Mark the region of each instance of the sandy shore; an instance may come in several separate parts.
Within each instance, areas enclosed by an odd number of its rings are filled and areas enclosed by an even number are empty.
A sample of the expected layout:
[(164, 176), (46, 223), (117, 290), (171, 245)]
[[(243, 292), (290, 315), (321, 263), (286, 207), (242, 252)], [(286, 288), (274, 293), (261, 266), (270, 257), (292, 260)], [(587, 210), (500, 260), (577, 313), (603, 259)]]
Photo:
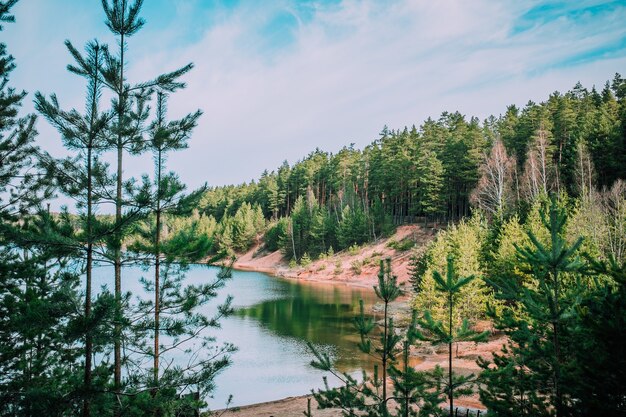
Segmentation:
[(305, 395), (296, 397), (289, 397), (284, 399), (235, 408), (231, 410), (221, 410), (213, 412), (215, 416), (258, 417), (302, 417), (305, 410), (307, 410), (307, 401), (311, 397), (311, 409), (315, 417), (333, 417), (341, 415), (341, 411), (337, 409), (333, 409), (317, 410), (317, 403), (312, 396)]

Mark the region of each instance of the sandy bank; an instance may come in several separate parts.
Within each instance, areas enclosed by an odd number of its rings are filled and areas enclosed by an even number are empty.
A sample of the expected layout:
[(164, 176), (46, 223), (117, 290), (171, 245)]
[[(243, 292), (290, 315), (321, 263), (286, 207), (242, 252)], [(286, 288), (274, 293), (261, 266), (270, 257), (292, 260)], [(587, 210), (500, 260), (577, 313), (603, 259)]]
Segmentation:
[(313, 261), (310, 265), (303, 267), (290, 268), (280, 252), (265, 253), (260, 250), (260, 245), (256, 245), (253, 249), (239, 256), (234, 264), (234, 268), (240, 270), (262, 272), (279, 277), (319, 282), (329, 282), (361, 287), (371, 287), (376, 284), (380, 259), (392, 258), (392, 271), (398, 278), (398, 282), (402, 285), (406, 285), (409, 279), (409, 263), (411, 254), (411, 250), (399, 251), (389, 247), (391, 241), (399, 242), (411, 240), (417, 248), (423, 247), (432, 240), (437, 230), (416, 225), (399, 226), (396, 233), (389, 238), (379, 240), (354, 252), (343, 251), (326, 258)]

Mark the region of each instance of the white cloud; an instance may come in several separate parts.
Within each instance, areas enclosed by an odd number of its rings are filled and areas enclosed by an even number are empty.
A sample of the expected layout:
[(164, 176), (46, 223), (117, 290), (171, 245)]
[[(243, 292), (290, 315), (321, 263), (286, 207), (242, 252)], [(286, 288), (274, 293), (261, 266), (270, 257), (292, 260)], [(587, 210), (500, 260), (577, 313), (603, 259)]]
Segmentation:
[[(313, 15), (290, 28), (293, 42), (269, 49), (262, 30), (275, 12), (287, 3), (245, 4), (231, 11), (219, 10), (220, 16), (205, 29), (194, 31), (203, 34), (192, 44), (184, 43), (176, 29), (191, 24), (193, 15), (184, 3), (177, 2), (179, 21), (173, 18), (169, 26), (149, 29), (132, 40), (130, 78), (138, 80), (194, 61), (196, 68), (186, 78), (189, 88), (171, 97), (171, 116), (176, 117), (200, 107), (205, 113), (190, 143), (190, 148), (170, 157), (170, 165), (193, 188), (207, 181), (211, 184), (235, 183), (256, 178), (264, 168), (275, 169), (285, 158), (293, 162), (317, 147), (333, 152), (353, 141), (362, 146), (374, 139), (385, 123), (392, 128), (421, 123), (428, 116), (437, 117), (444, 109), (482, 117), (502, 113), (508, 104), (523, 105), (530, 99), (540, 102), (555, 90), (565, 91), (579, 81), (588, 86), (602, 83), (626, 63), (625, 53), (610, 57), (590, 59), (575, 66), (559, 65), (572, 57), (624, 38), (626, 31), (622, 24), (626, 14), (622, 6), (614, 14), (595, 19), (584, 16), (577, 20), (563, 17), (531, 24), (532, 29), (514, 33), (518, 20), (529, 8), (528, 3), (479, 0), (405, 1), (346, 0), (335, 6), (313, 5)], [(143, 162), (135, 161), (127, 171), (135, 175), (142, 171), (150, 171), (150, 158), (144, 158)], [(46, 89), (58, 91), (55, 86), (61, 76), (55, 71), (46, 82)], [(63, 68), (67, 62), (65, 57), (57, 65)]]

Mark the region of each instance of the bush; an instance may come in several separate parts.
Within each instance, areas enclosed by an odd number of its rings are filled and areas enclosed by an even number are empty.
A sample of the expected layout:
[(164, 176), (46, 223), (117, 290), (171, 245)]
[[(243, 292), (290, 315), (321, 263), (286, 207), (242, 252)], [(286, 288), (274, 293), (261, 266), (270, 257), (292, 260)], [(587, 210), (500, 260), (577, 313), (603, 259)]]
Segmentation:
[(358, 254), (360, 250), (360, 246), (356, 244), (352, 244), (348, 249), (348, 253), (351, 255), (356, 255)]
[(399, 242), (393, 239), (392, 239), (387, 243), (387, 247), (388, 247), (397, 251), (403, 252), (411, 249), (415, 246), (415, 242), (410, 238), (405, 238), (400, 241)]
[(362, 271), (363, 264), (361, 261), (357, 260), (356, 260), (351, 263), (351, 269), (354, 273), (356, 275), (360, 275)]
[(300, 260), (300, 264), (301, 266), (306, 268), (307, 267), (312, 263), (312, 260), (306, 251)]
[(338, 275), (342, 273), (343, 271), (342, 262), (339, 260), (338, 259), (335, 263), (334, 275)]

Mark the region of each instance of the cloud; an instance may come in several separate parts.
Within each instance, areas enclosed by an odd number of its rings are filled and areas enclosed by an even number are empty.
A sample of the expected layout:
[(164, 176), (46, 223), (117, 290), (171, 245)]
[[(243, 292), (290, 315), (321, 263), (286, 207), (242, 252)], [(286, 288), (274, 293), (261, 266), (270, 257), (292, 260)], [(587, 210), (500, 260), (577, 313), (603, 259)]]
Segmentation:
[[(565, 91), (579, 81), (588, 86), (601, 84), (626, 65), (626, 8), (622, 2), (540, 2), (443, 0), (435, 2), (416, 0), (376, 0), (237, 2), (164, 2), (145, 2), (147, 28), (130, 41), (130, 78), (139, 81), (194, 61), (196, 67), (186, 78), (189, 88), (173, 95), (170, 101), (171, 118), (199, 108), (205, 111), (188, 149), (170, 157), (170, 165), (193, 189), (206, 181), (215, 185), (243, 182), (257, 177), (265, 169), (275, 169), (285, 158), (292, 163), (317, 147), (332, 152), (353, 142), (362, 147), (374, 139), (385, 124), (394, 129), (418, 123), (447, 109), (481, 117), (504, 112), (508, 104), (524, 105), (529, 99), (539, 102), (555, 90)], [(150, 171), (150, 157), (129, 164), (128, 174)], [(56, 72), (45, 80), (45, 90), (56, 91), (61, 76)], [(64, 68), (67, 55), (49, 64)], [(89, 24), (102, 26), (101, 17), (88, 19)], [(36, 39), (36, 27), (25, 38)], [(32, 4), (44, 4), (45, 0), (28, 0)], [(75, 36), (88, 40), (82, 32)]]

